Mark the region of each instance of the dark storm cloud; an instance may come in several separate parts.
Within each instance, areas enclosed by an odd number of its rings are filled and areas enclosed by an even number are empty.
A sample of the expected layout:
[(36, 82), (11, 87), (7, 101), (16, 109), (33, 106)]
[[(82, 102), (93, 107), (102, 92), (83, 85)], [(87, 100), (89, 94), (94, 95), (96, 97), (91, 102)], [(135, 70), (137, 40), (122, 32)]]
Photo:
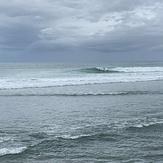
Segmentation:
[(14, 62), (14, 55), (16, 60), (29, 60), (27, 61), (38, 60), (70, 61), (79, 60), (98, 60), (96, 61), (110, 59), (117, 60), (125, 58), (129, 60), (133, 58), (135, 59), (144, 60), (148, 58), (153, 59), (163, 59), (161, 52), (163, 48), (163, 2), (160, 0), (92, 0), (88, 1), (84, 0), (78, 0), (74, 1), (68, 0), (30, 0), (26, 1), (18, 0), (0, 0), (0, 51), (0, 60), (10, 60), (11, 55)]

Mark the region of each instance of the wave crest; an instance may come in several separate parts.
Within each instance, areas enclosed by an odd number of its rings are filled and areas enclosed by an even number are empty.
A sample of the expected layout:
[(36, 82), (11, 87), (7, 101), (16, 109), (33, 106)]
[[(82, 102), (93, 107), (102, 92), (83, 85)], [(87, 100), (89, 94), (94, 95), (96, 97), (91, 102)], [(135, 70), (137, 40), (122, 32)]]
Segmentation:
[(80, 71), (87, 73), (119, 73), (122, 71), (119, 71), (107, 68), (103, 67), (92, 67), (94, 68), (89, 68), (81, 69)]
[(87, 73), (138, 73), (145, 72), (143, 73), (154, 72), (163, 72), (163, 67), (117, 67), (113, 68), (101, 67), (93, 67), (89, 68), (84, 68), (79, 71), (81, 71)]
[(151, 132), (156, 131), (154, 132), (158, 131), (162, 131), (163, 129), (163, 122), (152, 122), (148, 123), (142, 123), (132, 126), (131, 126), (126, 129), (129, 131), (137, 131), (141, 130), (142, 131), (147, 131), (145, 130), (149, 131), (153, 131)]
[(15, 148), (17, 147), (13, 148), (15, 147), (12, 147), (8, 148), (4, 148), (0, 149), (0, 156), (8, 155), (19, 154), (26, 150), (28, 148), (26, 147), (19, 147)]
[(115, 135), (104, 133), (100, 133), (96, 134), (84, 135), (79, 135), (75, 136), (67, 135), (61, 137), (57, 137), (60, 139), (67, 140), (82, 141), (99, 141), (97, 140), (102, 141), (113, 141), (117, 140), (114, 138), (118, 135), (113, 134)]

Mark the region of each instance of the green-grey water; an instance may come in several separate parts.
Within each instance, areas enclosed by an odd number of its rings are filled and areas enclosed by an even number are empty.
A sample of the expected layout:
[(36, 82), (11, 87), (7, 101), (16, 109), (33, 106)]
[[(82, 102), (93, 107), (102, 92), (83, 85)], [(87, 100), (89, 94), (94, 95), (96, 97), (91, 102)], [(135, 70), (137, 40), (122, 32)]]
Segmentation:
[(66, 64), (44, 63), (13, 63), (0, 64), (0, 71), (1, 75), (0, 80), (0, 162), (3, 163), (35, 163), (72, 162), (76, 163), (95, 162), (132, 163), (139, 162), (163, 162), (163, 120), (163, 63), (159, 63), (125, 63), (98, 65), (82, 65)]

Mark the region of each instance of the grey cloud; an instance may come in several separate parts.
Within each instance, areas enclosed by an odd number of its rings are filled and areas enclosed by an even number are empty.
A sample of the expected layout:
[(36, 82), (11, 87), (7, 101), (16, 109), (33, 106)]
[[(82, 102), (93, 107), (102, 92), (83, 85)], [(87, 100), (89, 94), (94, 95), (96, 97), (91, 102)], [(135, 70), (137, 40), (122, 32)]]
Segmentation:
[[(18, 0), (9, 0), (11, 1), (1, 0), (0, 3), (0, 16), (1, 20), (0, 25), (0, 49), (3, 54), (9, 54), (16, 50), (19, 54), (16, 58), (22, 60), (22, 58), (29, 60), (36, 60), (42, 58), (56, 58), (71, 60), (82, 60), (82, 57), (74, 57), (79, 53), (88, 60), (94, 56), (99, 59), (98, 55), (105, 60), (105, 58), (119, 58), (119, 53), (123, 53), (124, 55), (120, 54), (125, 58), (125, 52), (128, 59), (130, 55), (135, 55), (141, 52), (141, 50), (145, 57), (150, 52), (160, 52), (162, 49), (163, 39), (162, 35), (163, 31), (163, 2), (159, 0), (93, 0), (88, 1), (78, 0), (74, 1), (70, 0), (30, 0), (26, 1)], [(4, 58), (11, 55), (2, 55), (1, 53), (0, 57)], [(33, 53), (36, 56), (28, 55)]]

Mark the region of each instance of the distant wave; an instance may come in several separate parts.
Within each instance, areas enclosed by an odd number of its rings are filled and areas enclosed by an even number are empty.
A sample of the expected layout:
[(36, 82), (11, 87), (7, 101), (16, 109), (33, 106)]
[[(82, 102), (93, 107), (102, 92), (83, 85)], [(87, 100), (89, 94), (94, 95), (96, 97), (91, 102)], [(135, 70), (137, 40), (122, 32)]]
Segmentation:
[(69, 96), (74, 96), (72, 97), (77, 96), (84, 96), (82, 97), (87, 96), (102, 96), (117, 95), (123, 95), (128, 93), (122, 92), (120, 93), (63, 93), (49, 94), (51, 93), (43, 94), (22, 94), (24, 93), (20, 94), (22, 93), (16, 94), (1, 94), (0, 96), (66, 96), (64, 97)]
[(90, 73), (134, 73), (147, 72), (145, 73), (150, 72), (163, 72), (163, 67), (117, 67), (113, 68), (101, 67), (94, 67), (90, 68), (86, 68), (80, 69), (81, 72)]
[(80, 69), (81, 72), (90, 73), (121, 73), (121, 71), (118, 71), (111, 69), (103, 67), (95, 67), (91, 68), (88, 68)]
[(72, 97), (84, 96), (82, 97), (91, 96), (121, 96), (125, 95), (123, 96), (128, 95), (148, 95), (146, 94), (152, 95), (157, 94), (155, 95), (163, 94), (163, 92), (155, 91), (125, 91), (123, 92), (118, 92), (102, 93), (41, 93), (43, 94), (39, 93), (37, 94), (38, 93), (28, 94), (24, 93), (8, 94), (0, 94), (0, 96), (7, 96), (5, 97), (12, 96), (56, 96), (69, 97), (73, 96)]
[(27, 149), (27, 147), (7, 147), (9, 148), (4, 148), (0, 149), (0, 156), (8, 155), (12, 155), (21, 153)]

